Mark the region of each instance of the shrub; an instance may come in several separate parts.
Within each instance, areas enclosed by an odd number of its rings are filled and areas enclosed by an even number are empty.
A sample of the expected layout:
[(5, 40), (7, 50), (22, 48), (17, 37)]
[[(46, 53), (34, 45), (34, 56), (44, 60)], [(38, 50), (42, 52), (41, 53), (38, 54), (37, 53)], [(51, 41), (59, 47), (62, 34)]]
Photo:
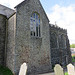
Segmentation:
[(71, 47), (69, 48), (75, 48), (75, 44), (73, 44), (69, 46)]
[(13, 74), (10, 69), (9, 69), (6, 67), (0, 65), (0, 75), (13, 75)]
[(75, 56), (72, 56), (72, 62), (75, 62)]

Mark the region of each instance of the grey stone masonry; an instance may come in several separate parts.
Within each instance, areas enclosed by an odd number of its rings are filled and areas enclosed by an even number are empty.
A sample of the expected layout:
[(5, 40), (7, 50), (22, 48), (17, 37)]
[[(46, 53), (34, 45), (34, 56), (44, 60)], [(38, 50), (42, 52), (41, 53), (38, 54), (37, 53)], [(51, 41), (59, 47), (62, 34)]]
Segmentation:
[(35, 75), (40, 74), (47, 73), (51, 71), (52, 71), (53, 66), (55, 66), (55, 64), (61, 64), (63, 66), (71, 62), (71, 55), (69, 41), (67, 34), (67, 30), (61, 28), (55, 25), (49, 24), (49, 20), (40, 2), (40, 0), (25, 0), (19, 4), (15, 7), (15, 11), (2, 5), (0, 5), (0, 65), (4, 65), (8, 67), (13, 73), (15, 75), (19, 75), (20, 67), (23, 63), (26, 63), (27, 65), (27, 75)]
[[(26, 62), (28, 66), (28, 71), (27, 69), (28, 73), (27, 71), (28, 74), (34, 73), (32, 74), (36, 73), (40, 73), (49, 72), (51, 68), (51, 62), (50, 58), (51, 60), (50, 53), (50, 43), (49, 39), (50, 41), (49, 37), (50, 39), (49, 34), (49, 22), (47, 16), (46, 18), (46, 14), (44, 14), (44, 10), (43, 10), (41, 5), (39, 1), (40, 0), (27, 0), (27, 2), (22, 3), (22, 5), (17, 6), (16, 9), (17, 14), (16, 15), (16, 23), (17, 21), (16, 28), (16, 33), (15, 48), (15, 52), (16, 56), (15, 59), (16, 59), (15, 61), (15, 65), (16, 73), (18, 73), (20, 66), (22, 63)], [(40, 28), (41, 32), (41, 37), (32, 37), (30, 34), (30, 18), (32, 14), (33, 13), (35, 12), (39, 13), (40, 17), (40, 24), (41, 22), (40, 26), (41, 30)]]
[(3, 65), (5, 64), (5, 46), (6, 46), (5, 44), (6, 40), (5, 42), (6, 36), (6, 24), (7, 18), (3, 15), (0, 14), (0, 64)]
[(67, 30), (66, 30), (55, 25), (50, 24), (50, 38), (51, 52), (51, 59), (52, 67), (56, 66), (55, 65), (55, 64), (59, 64), (63, 66), (63, 67), (70, 63), (71, 63), (71, 55), (69, 42), (67, 34)]
[(15, 60), (15, 40), (16, 26), (16, 14), (15, 14), (10, 18), (8, 19), (7, 32), (7, 43), (6, 47), (7, 45), (6, 50), (6, 66), (10, 68), (8, 69), (11, 69), (14, 74), (14, 68), (15, 64), (14, 66)]

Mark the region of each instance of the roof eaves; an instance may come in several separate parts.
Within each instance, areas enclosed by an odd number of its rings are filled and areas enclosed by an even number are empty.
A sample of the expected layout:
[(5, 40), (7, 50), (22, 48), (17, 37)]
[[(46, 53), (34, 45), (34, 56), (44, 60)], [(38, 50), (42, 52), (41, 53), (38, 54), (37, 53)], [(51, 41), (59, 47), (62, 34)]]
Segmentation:
[(8, 19), (14, 12), (15, 14), (15, 10), (14, 10), (10, 8), (0, 4), (0, 14), (5, 15)]

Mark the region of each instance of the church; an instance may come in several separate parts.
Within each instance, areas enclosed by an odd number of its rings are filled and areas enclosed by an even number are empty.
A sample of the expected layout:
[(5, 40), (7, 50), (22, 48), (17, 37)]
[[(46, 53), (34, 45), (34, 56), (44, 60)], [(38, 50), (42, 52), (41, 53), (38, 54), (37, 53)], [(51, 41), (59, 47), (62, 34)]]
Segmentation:
[(52, 70), (55, 65), (55, 64), (59, 64), (63, 66), (64, 66), (71, 62), (71, 55), (69, 41), (67, 34), (67, 30), (64, 29), (59, 27), (55, 24), (56, 25), (51, 24), (40, 2), (40, 0), (24, 0), (24, 1), (17, 5), (14, 10), (0, 4), (0, 65), (2, 65), (6, 66), (12, 71), (14, 75), (18, 75), (20, 68), (21, 64), (25, 63), (23, 62), (27, 63), (27, 67), (28, 67), (27, 71), (27, 75), (35, 75), (44, 73), (48, 73), (48, 72), (52, 71)]

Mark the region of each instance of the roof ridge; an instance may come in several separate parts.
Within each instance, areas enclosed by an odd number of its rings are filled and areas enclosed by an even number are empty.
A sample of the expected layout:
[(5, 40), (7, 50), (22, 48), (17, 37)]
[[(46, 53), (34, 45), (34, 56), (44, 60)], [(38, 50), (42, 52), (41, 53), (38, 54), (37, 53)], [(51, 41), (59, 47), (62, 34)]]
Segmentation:
[(7, 8), (14, 11), (15, 10), (4, 5), (0, 4), (0, 6)]

